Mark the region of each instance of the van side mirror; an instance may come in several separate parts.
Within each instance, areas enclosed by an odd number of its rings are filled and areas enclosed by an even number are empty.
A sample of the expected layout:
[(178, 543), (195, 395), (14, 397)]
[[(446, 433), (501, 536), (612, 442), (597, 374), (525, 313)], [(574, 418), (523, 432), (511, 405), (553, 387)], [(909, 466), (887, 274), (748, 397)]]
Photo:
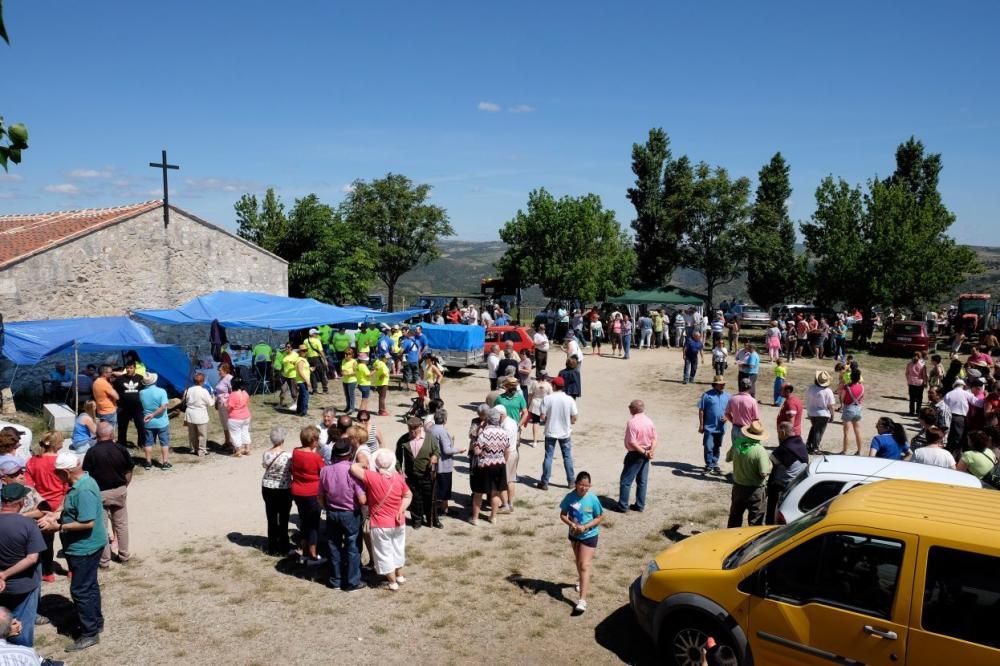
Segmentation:
[(767, 591), (767, 583), (766, 568), (762, 568), (754, 572), (739, 584), (738, 589), (747, 594), (761, 598), (766, 597)]

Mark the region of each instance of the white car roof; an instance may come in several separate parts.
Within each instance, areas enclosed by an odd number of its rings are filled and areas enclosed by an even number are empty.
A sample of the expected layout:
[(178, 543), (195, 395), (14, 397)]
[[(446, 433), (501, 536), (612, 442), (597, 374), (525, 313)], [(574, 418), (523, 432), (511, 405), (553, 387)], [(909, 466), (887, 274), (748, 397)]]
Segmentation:
[(981, 488), (982, 484), (976, 477), (968, 473), (936, 466), (900, 460), (888, 460), (881, 458), (853, 456), (825, 455), (810, 462), (810, 473), (814, 475), (847, 475), (880, 479), (899, 479), (923, 481), (970, 487)]

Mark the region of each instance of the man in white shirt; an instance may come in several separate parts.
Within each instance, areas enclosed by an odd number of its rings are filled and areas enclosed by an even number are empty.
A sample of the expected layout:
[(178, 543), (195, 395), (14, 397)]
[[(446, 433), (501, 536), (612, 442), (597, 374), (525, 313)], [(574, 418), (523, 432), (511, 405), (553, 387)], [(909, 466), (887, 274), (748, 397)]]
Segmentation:
[(951, 414), (951, 422), (947, 437), (947, 449), (954, 455), (960, 455), (964, 449), (967, 440), (966, 421), (970, 406), (982, 405), (971, 392), (967, 391), (965, 381), (961, 379), (955, 379), (951, 389), (942, 397)]
[(7, 641), (8, 637), (18, 634), (22, 629), (7, 608), (0, 606), (0, 664), (12, 666), (38, 666), (42, 663), (40, 658), (33, 648), (13, 644)]
[(535, 368), (536, 378), (541, 378), (545, 373), (550, 341), (546, 334), (545, 325), (541, 323), (538, 328), (533, 337), (533, 342), (535, 346)]
[(835, 403), (833, 392), (829, 388), (831, 381), (830, 374), (825, 371), (818, 371), (815, 375), (814, 385), (809, 388), (806, 395), (805, 407), (807, 416), (811, 424), (806, 443), (809, 453), (815, 453), (819, 452), (823, 436), (827, 425), (832, 417), (832, 413)]
[(500, 350), (499, 345), (493, 344), (487, 357), (488, 379), (489, 377), (490, 390), (493, 391), (497, 390), (498, 380), (497, 371), (500, 360)]
[(565, 383), (562, 377), (554, 377), (551, 382), (553, 392), (541, 401), (541, 417), (544, 423), (545, 455), (543, 465), (542, 477), (537, 486), (540, 490), (547, 490), (553, 461), (555, 445), (559, 444), (567, 478), (567, 487), (573, 487), (575, 479), (572, 456), (571, 439), (572, 426), (577, 420), (578, 411), (576, 402), (564, 392)]
[(955, 459), (949, 451), (944, 448), (944, 439), (942, 431), (934, 425), (927, 430), (927, 441), (926, 445), (914, 451), (913, 456), (913, 461), (917, 463), (925, 464), (942, 467), (948, 469), (956, 469), (956, 464)]

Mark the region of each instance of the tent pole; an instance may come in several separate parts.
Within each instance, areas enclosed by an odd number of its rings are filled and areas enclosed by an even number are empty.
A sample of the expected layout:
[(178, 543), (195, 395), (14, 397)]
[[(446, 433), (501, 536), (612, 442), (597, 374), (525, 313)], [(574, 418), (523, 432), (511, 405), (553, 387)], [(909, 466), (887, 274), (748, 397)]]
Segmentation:
[(74, 382), (75, 404), (75, 411), (78, 415), (80, 411), (79, 407), (79, 388), (78, 384), (79, 370), (79, 344), (75, 340), (74, 345)]

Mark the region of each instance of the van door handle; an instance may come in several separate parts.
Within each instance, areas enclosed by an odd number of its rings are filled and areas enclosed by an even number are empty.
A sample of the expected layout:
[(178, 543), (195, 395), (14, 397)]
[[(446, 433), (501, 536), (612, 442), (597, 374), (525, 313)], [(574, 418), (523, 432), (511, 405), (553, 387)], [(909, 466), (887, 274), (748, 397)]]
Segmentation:
[(864, 631), (869, 634), (888, 640), (896, 640), (898, 637), (896, 632), (892, 631), (884, 631), (877, 629), (870, 625), (864, 625)]

